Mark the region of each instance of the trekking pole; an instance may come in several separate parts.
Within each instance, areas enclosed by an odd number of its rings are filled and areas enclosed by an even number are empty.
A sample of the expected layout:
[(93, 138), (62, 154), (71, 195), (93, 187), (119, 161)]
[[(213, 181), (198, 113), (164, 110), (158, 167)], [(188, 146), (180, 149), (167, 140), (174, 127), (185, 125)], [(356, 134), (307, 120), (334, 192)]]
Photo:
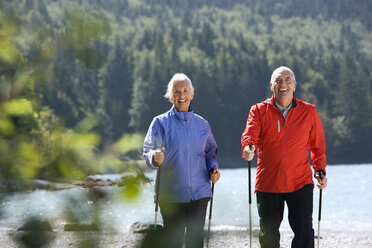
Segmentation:
[[(319, 248), (320, 236), (320, 229), (321, 215), (322, 199), (322, 189), (320, 189), (319, 196), (319, 201), (318, 218), (318, 228), (317, 247)], [(322, 174), (323, 176), (324, 172), (320, 171), (315, 172), (317, 173), (320, 179), (322, 179)]]
[(320, 189), (319, 198), (319, 205), (318, 220), (318, 231), (317, 246), (319, 248), (320, 234), (320, 227), (321, 217), (321, 213), (322, 197), (322, 189)]
[[(212, 197), (210, 201), (209, 218), (208, 226), (207, 239), (207, 248), (209, 247), (209, 243), (210, 229), (211, 224), (212, 212), (213, 201), (214, 191), (214, 183), (212, 183)], [(214, 166), (213, 174), (217, 172), (216, 166), (215, 168)]]
[(160, 183), (161, 168), (159, 165), (159, 168), (157, 170), (156, 182), (155, 197), (155, 217), (154, 224), (155, 230), (157, 227), (157, 218), (159, 203), (159, 199)]
[(251, 207), (251, 202), (252, 204), (251, 195), (251, 161), (248, 161), (248, 182), (249, 198), (249, 226), (250, 242), (250, 248), (252, 247), (252, 224)]
[[(154, 223), (155, 227), (154, 227), (156, 230), (157, 226), (157, 217), (159, 205), (159, 198), (160, 184), (161, 168), (161, 164), (160, 164), (157, 170), (156, 182), (155, 195), (155, 218)], [(162, 152), (165, 152), (165, 148), (160, 145), (160, 150), (161, 148)]]
[[(251, 205), (252, 201), (251, 190), (251, 161), (248, 161), (248, 182), (249, 206), (249, 224), (250, 242), (250, 248), (252, 247), (252, 222)], [(249, 147), (250, 150), (252, 148), (252, 144), (250, 144)]]

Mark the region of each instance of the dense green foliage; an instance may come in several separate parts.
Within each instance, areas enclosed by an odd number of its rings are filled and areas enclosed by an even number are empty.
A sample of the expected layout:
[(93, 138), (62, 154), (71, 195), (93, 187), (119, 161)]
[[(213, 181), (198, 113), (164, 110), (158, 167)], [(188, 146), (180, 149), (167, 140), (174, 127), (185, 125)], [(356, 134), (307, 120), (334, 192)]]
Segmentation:
[[(71, 187), (77, 186), (69, 180), (83, 180), (88, 175), (111, 172), (123, 174), (119, 189), (114, 198), (125, 201), (136, 200), (139, 194), (141, 184), (147, 180), (137, 162), (130, 159), (142, 148), (143, 134), (122, 134), (113, 142), (104, 145), (105, 149), (99, 149), (106, 124), (111, 133), (107, 113), (95, 108), (102, 103), (97, 101), (100, 94), (96, 70), (103, 67), (104, 58), (94, 46), (111, 33), (105, 20), (98, 18), (92, 13), (82, 13), (76, 8), (65, 10), (63, 22), (65, 27), (60, 29), (48, 26), (44, 20), (39, 20), (37, 12), (20, 9), (21, 13), (16, 13), (11, 10), (12, 4), (2, 2), (0, 10), (0, 202), (4, 205), (7, 197), (12, 198), (14, 192), (31, 190), (36, 188), (49, 189), (61, 189), (56, 182), (63, 182)], [(89, 215), (92, 226), (98, 230), (102, 229), (102, 216), (99, 211), (111, 196), (103, 190), (92, 187), (78, 200), (68, 196), (63, 198), (62, 206), (64, 210), (58, 221), (78, 224), (87, 218), (82, 219), (81, 206), (89, 200), (91, 206), (84, 211)], [(51, 230), (51, 221), (37, 211), (23, 216), (21, 221), (25, 224), (21, 227), (23, 231), (11, 237), (20, 247), (47, 247), (56, 236), (42, 230)], [(91, 247), (99, 242), (99, 237), (87, 241), (83, 239), (77, 241), (78, 247)], [(30, 7), (38, 6), (40, 13), (46, 13), (46, 7), (40, 3), (25, 1), (19, 6)], [(4, 215), (3, 208), (0, 208), (0, 217)], [(39, 179), (53, 181), (45, 183)]]
[[(363, 0), (280, 0), (123, 0), (117, 1), (109, 0), (4, 0), (0, 5), (2, 12), (1, 18), (10, 18), (24, 27), (13, 41), (21, 49), (22, 57), (32, 64), (36, 57), (40, 66), (34, 69), (42, 72), (40, 77), (33, 80), (44, 84), (37, 84), (29, 92), (30, 97), (40, 97), (41, 106), (47, 106), (70, 128), (74, 127), (85, 118), (95, 116), (96, 123), (92, 127), (102, 138), (101, 148), (114, 142), (125, 133), (145, 132), (153, 117), (169, 109), (170, 104), (163, 96), (167, 83), (174, 73), (183, 72), (190, 76), (196, 90), (193, 105), (194, 110), (209, 121), (219, 146), (219, 156), (240, 157), (240, 138), (251, 105), (270, 96), (269, 83), (272, 70), (281, 65), (287, 65), (294, 70), (298, 84), (296, 96), (316, 105), (323, 122), (326, 134), (328, 163), (350, 163), (371, 162), (372, 132), (372, 78), (370, 67), (372, 60), (372, 2)], [(7, 64), (0, 64), (1, 81), (11, 72)], [(1, 102), (10, 99), (1, 88)], [(52, 50), (48, 45), (51, 41), (56, 49)], [(0, 42), (0, 60), (2, 55)]]

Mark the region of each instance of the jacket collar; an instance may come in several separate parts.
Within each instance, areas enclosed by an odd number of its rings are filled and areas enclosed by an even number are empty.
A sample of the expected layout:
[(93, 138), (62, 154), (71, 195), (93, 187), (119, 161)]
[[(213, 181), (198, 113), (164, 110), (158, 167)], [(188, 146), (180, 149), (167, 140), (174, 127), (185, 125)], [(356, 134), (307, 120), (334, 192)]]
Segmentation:
[(189, 110), (188, 112), (178, 112), (175, 107), (174, 104), (171, 109), (171, 112), (175, 115), (177, 119), (184, 121), (188, 121), (192, 119), (194, 112), (193, 114), (193, 110), (190, 105)]
[[(298, 102), (297, 98), (296, 98), (295, 94), (293, 94), (292, 105), (291, 109), (292, 108), (295, 108), (297, 106)], [(272, 97), (265, 100), (265, 102), (269, 103), (270, 105), (275, 106), (274, 103), (274, 95), (272, 95)]]

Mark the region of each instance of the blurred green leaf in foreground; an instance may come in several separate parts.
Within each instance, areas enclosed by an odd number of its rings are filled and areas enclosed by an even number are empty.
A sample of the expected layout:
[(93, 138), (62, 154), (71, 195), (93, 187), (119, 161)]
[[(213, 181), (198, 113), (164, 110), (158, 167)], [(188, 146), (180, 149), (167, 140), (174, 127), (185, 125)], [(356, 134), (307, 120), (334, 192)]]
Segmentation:
[[(142, 147), (143, 135), (139, 134), (125, 135), (116, 142), (105, 147), (100, 144), (102, 138), (93, 130), (100, 122), (100, 117), (93, 113), (87, 113), (74, 128), (66, 128), (62, 119), (55, 115), (51, 108), (42, 105), (41, 100), (43, 96), (38, 89), (39, 85), (47, 84), (57, 79), (53, 69), (54, 64), (61, 54), (68, 53), (87, 67), (97, 69), (102, 65), (103, 61), (99, 51), (93, 49), (93, 44), (99, 40), (110, 35), (110, 26), (107, 22), (93, 14), (85, 13), (80, 9), (76, 8), (66, 9), (66, 26), (57, 32), (52, 32), (48, 28), (36, 27), (28, 23), (22, 23), (15, 17), (5, 13), (0, 8), (0, 183), (0, 201), (4, 197), (4, 193), (10, 194), (20, 191), (32, 189), (31, 183), (38, 178), (54, 182), (70, 180), (83, 180), (89, 175), (107, 173), (126, 173), (121, 185), (119, 197), (124, 200), (135, 200), (140, 192), (140, 185), (147, 180), (136, 162), (131, 160), (127, 155), (140, 153)], [(33, 228), (46, 221), (37, 217), (31, 217), (25, 225), (29, 227), (24, 234), (16, 237), (16, 241), (25, 247), (40, 247), (47, 246), (50, 241), (48, 232)], [(101, 221), (98, 212), (104, 198), (117, 196), (108, 196), (104, 191), (94, 188), (85, 190), (88, 197), (93, 203), (89, 213), (92, 217), (92, 224), (100, 230)], [(64, 221), (81, 221), (75, 208), (79, 203), (66, 198), (66, 206), (67, 214)], [(34, 30), (34, 36), (25, 36), (30, 30)], [(86, 247), (85, 240), (79, 247)]]

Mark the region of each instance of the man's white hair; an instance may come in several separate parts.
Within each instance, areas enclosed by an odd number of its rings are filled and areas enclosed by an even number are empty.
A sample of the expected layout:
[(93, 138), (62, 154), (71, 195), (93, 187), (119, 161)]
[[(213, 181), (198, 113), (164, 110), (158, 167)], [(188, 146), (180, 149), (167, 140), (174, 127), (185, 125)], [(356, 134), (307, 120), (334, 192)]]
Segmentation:
[(189, 85), (193, 93), (194, 91), (194, 89), (192, 83), (190, 79), (186, 74), (182, 73), (177, 73), (173, 75), (173, 76), (169, 82), (167, 87), (166, 94), (163, 96), (166, 98), (168, 98), (170, 102), (172, 102), (173, 94), (173, 85), (175, 81), (186, 81)]
[(274, 78), (279, 71), (286, 70), (290, 72), (292, 77), (293, 81), (296, 82), (295, 75), (292, 70), (288, 67), (284, 66), (279, 66), (281, 67), (276, 68), (273, 72), (271, 76), (271, 78), (270, 83), (274, 83)]

